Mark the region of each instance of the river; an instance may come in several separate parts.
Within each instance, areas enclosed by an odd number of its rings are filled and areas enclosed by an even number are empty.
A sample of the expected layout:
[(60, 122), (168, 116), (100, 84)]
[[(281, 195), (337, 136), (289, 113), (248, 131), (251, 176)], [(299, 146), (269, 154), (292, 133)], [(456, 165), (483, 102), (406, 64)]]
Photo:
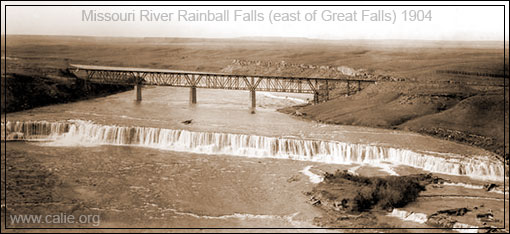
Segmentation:
[(255, 115), (249, 111), (249, 92), (205, 89), (198, 89), (198, 104), (189, 105), (189, 89), (165, 87), (148, 87), (143, 89), (143, 101), (135, 102), (133, 91), (72, 103), (43, 107), (10, 114), (3, 120), (2, 131), (7, 127), (8, 139), (23, 138), (28, 141), (7, 143), (7, 149), (28, 154), (41, 154), (48, 168), (66, 178), (82, 178), (74, 190), (91, 211), (101, 212), (108, 220), (102, 227), (128, 226), (133, 227), (210, 227), (214, 228), (223, 227), (312, 227), (313, 218), (321, 214), (318, 209), (308, 204), (304, 192), (309, 190), (321, 179), (315, 175), (323, 171), (346, 170), (365, 175), (403, 175), (420, 172), (431, 172), (459, 183), (482, 184), (488, 181), (498, 183), (503, 180), (503, 164), (491, 153), (481, 149), (407, 132), (354, 126), (335, 126), (306, 121), (275, 111), (279, 108), (306, 102), (311, 95), (257, 92), (257, 109)]

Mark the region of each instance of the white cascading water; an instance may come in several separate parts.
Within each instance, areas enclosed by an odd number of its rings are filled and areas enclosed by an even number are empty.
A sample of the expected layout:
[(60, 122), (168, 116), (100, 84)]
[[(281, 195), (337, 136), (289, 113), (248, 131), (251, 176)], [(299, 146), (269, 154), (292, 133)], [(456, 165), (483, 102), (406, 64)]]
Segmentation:
[[(481, 185), (477, 185), (462, 183), (457, 183), (445, 182), (441, 185), (449, 186), (462, 187), (469, 189), (483, 190), (487, 189), (485, 187)], [(494, 188), (489, 191), (490, 192), (503, 194), (505, 193), (503, 189), (505, 188)]]
[(427, 222), (428, 218), (428, 217), (426, 214), (422, 213), (408, 212), (404, 210), (400, 210), (395, 208), (392, 212), (387, 215), (389, 216), (396, 217), (402, 220), (407, 221), (413, 222), (420, 223), (422, 224)]
[[(422, 224), (426, 223), (428, 220), (428, 215), (423, 213), (419, 213), (404, 211), (406, 210), (393, 209), (393, 211), (387, 215), (389, 216), (396, 217), (400, 219), (405, 221), (414, 222)], [(478, 233), (479, 229), (479, 228), (480, 227), (467, 224), (456, 222), (453, 226), (452, 230), (463, 233)]]
[(391, 163), (397, 165), (405, 165), (423, 169), (427, 171), (446, 174), (466, 176), (484, 180), (503, 180), (504, 172), (503, 163), (486, 157), (445, 157), (435, 156), (404, 149), (363, 144), (355, 144), (333, 141), (298, 139), (225, 133), (203, 132), (142, 127), (125, 127), (96, 124), (88, 121), (74, 120), (65, 122), (30, 121), (22, 122), (8, 122), (2, 125), (2, 134), (5, 127), (8, 135), (5, 139), (13, 138), (34, 139), (51, 141), (50, 144), (66, 146), (107, 144), (112, 145), (133, 145), (154, 148), (206, 154), (221, 154), (239, 156), (267, 158), (278, 158), (339, 164), (366, 164), (379, 165), (383, 163)]
[(310, 182), (316, 184), (322, 182), (324, 178), (322, 176), (315, 174), (309, 170), (313, 167), (312, 166), (308, 166), (301, 170), (300, 172), (309, 177)]
[(284, 96), (279, 96), (275, 95), (270, 92), (261, 92), (264, 96), (276, 99), (290, 100), (295, 102), (298, 103), (307, 103), (308, 101), (299, 98), (287, 97), (289, 96), (282, 97)]
[(478, 226), (468, 225), (470, 224), (458, 223), (458, 222), (454, 224), (453, 229), (455, 231), (462, 233), (477, 233), (479, 232), (479, 228)]

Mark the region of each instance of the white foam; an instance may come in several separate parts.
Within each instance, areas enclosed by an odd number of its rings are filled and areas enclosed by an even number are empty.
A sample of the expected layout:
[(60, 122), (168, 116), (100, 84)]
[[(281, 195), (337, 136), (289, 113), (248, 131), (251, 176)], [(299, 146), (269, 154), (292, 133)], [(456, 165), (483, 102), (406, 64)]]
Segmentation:
[(313, 183), (319, 183), (323, 181), (323, 177), (319, 175), (315, 174), (309, 170), (313, 167), (312, 166), (308, 166), (301, 170), (300, 172), (309, 177), (310, 182)]
[(302, 227), (308, 225), (304, 222), (301, 222), (294, 219), (300, 212), (297, 212), (293, 214), (287, 215), (277, 215), (257, 214), (235, 213), (234, 214), (222, 215), (218, 216), (202, 215), (197, 214), (188, 212), (184, 212), (171, 208), (167, 208), (162, 210), (164, 212), (171, 212), (177, 215), (186, 216), (198, 219), (221, 220), (235, 219), (242, 220), (277, 220), (284, 221), (293, 225), (297, 227)]
[(359, 175), (356, 171), (362, 166), (357, 166), (355, 167), (349, 168), (348, 171), (350, 174), (355, 175)]
[[(427, 222), (428, 221), (428, 217), (426, 214), (422, 213), (408, 212), (404, 210), (395, 209), (394, 208), (392, 212), (387, 215), (389, 216), (396, 217), (402, 220), (412, 222), (423, 224)], [(456, 222), (453, 226), (452, 230), (463, 233), (477, 233), (479, 227), (467, 224)]]
[(472, 189), (483, 189), (483, 186), (479, 185), (475, 185), (462, 183), (454, 183), (447, 182), (443, 183), (443, 185), (450, 186), (462, 187)]
[(408, 212), (404, 210), (400, 210), (395, 208), (392, 212), (387, 215), (389, 216), (396, 217), (402, 220), (407, 221), (419, 223), (423, 224), (423, 223), (427, 222), (428, 219), (426, 214), (422, 213)]
[(265, 96), (271, 98), (278, 99), (289, 100), (298, 103), (308, 103), (308, 101), (298, 98), (290, 97), (286, 96), (284, 97), (275, 95), (268, 92), (260, 92)]
[(478, 233), (478, 226), (468, 225), (470, 224), (465, 224), (457, 222), (453, 226), (453, 230), (458, 232), (465, 233)]
[(385, 163), (380, 163), (375, 165), (373, 165), (379, 168), (383, 171), (390, 175), (395, 176), (396, 176), (400, 175), (393, 170), (393, 165), (392, 165)]
[[(476, 185), (463, 183), (454, 183), (446, 182), (442, 184), (448, 186), (464, 187), (464, 188), (480, 190), (485, 189), (484, 186), (480, 185)], [(491, 190), (488, 192), (498, 193), (500, 194), (504, 194), (504, 191), (501, 189), (495, 188)]]

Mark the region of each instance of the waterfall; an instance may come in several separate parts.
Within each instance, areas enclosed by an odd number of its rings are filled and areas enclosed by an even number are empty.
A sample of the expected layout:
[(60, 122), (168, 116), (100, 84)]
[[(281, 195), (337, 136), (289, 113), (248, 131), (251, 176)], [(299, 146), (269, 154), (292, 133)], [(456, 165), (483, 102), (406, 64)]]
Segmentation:
[(66, 146), (89, 145), (130, 145), (177, 151), (207, 154), (219, 154), (251, 157), (288, 159), (338, 164), (372, 164), (389, 163), (414, 167), (437, 173), (466, 176), (484, 180), (503, 180), (504, 172), (503, 163), (484, 156), (472, 157), (437, 156), (405, 149), (364, 144), (356, 144), (333, 141), (288, 138), (226, 133), (204, 132), (143, 127), (128, 127), (96, 124), (89, 121), (72, 120), (61, 122), (33, 121), (2, 123), (2, 135), (5, 127), (8, 135), (1, 137), (7, 140), (18, 139), (34, 139), (51, 141), (49, 144)]

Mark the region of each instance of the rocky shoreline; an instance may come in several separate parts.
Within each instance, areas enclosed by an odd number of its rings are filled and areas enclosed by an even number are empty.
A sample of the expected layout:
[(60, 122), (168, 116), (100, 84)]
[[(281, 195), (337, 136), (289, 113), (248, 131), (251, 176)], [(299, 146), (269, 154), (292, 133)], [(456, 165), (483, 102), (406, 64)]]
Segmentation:
[[(462, 228), (480, 233), (502, 233), (505, 231), (497, 228), (502, 224), (502, 220), (497, 217), (489, 207), (473, 204), (465, 207), (453, 208), (442, 208), (428, 214), (402, 210), (407, 204), (415, 202), (419, 198), (428, 196), (422, 194), (424, 190), (441, 189), (445, 185), (452, 184), (449, 180), (429, 174), (416, 174), (404, 176), (372, 177), (359, 176), (346, 171), (337, 171), (333, 173), (325, 173), (323, 181), (318, 184), (310, 191), (304, 194), (309, 198), (308, 203), (322, 210), (323, 215), (314, 219), (314, 225), (330, 228), (361, 228), (365, 231), (370, 228), (403, 228), (396, 224), (389, 222), (383, 217), (395, 217), (407, 222), (416, 223), (417, 227), (453, 229), (463, 232)], [(499, 185), (488, 183), (483, 186), (483, 191), (490, 192)], [(478, 225), (463, 223), (467, 220), (476, 220)], [(349, 229), (348, 232), (357, 232), (357, 229)], [(396, 230), (386, 230), (391, 232)]]

